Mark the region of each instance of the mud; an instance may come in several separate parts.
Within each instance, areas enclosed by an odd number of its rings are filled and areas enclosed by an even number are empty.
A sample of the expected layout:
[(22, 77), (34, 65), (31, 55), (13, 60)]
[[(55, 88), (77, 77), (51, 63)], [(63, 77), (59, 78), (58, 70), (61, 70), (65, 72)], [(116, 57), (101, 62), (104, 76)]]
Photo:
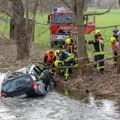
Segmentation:
[(116, 73), (116, 68), (112, 69), (112, 66), (110, 65), (106, 67), (105, 74), (98, 74), (96, 70), (92, 72), (93, 73), (89, 76), (80, 76), (80, 74), (75, 75), (75, 78), (73, 74), (71, 77), (72, 78), (67, 81), (62, 80), (64, 79), (58, 79), (58, 86), (57, 90), (60, 91), (64, 92), (66, 89), (68, 93), (78, 99), (80, 99), (87, 96), (87, 95), (92, 93), (94, 95), (98, 98), (107, 98), (120, 102), (120, 87), (119, 89), (120, 83), (120, 75)]
[[(91, 93), (99, 97), (114, 99), (118, 101), (120, 100), (120, 87), (119, 89), (120, 83), (120, 74), (119, 76), (116, 72), (116, 68), (112, 68), (112, 62), (110, 61), (106, 61), (106, 63), (105, 74), (98, 74), (95, 68), (91, 67), (91, 71), (92, 71), (90, 76), (80, 76), (80, 72), (79, 74), (78, 70), (74, 70), (73, 73), (68, 81), (64, 81), (64, 79), (57, 76), (57, 85), (58, 83), (57, 89), (58, 91), (62, 91), (64, 92), (65, 90), (69, 91), (70, 94), (74, 96), (81, 97), (80, 95), (83, 94), (83, 96), (86, 96), (86, 94)], [(37, 64), (39, 62), (43, 60), (44, 52), (48, 49), (46, 46), (42, 45), (33, 44), (31, 52), (31, 56), (29, 60), (17, 61), (16, 58), (16, 50), (15, 41), (9, 40), (0, 39), (0, 72), (4, 72), (18, 70), (18, 69), (28, 65), (28, 64), (33, 63)]]

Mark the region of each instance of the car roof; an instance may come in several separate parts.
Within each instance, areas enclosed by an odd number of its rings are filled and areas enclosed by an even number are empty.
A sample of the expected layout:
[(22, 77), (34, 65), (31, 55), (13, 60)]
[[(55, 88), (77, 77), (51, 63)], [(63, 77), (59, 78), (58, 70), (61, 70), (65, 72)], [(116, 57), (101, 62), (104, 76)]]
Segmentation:
[(8, 72), (4, 78), (3, 82), (11, 81), (12, 80), (16, 78), (28, 75), (30, 75), (25, 73), (19, 72), (9, 72), (9, 74)]
[(10, 72), (10, 71), (6, 73), (5, 77), (4, 78), (3, 83), (14, 79), (20, 77), (27, 75), (30, 75), (31, 77), (33, 70), (35, 71), (36, 69), (36, 72), (40, 70), (40, 71), (44, 71), (42, 70), (45, 69), (43, 66), (39, 66), (34, 64), (30, 64), (30, 65), (24, 68), (18, 70), (14, 72)]

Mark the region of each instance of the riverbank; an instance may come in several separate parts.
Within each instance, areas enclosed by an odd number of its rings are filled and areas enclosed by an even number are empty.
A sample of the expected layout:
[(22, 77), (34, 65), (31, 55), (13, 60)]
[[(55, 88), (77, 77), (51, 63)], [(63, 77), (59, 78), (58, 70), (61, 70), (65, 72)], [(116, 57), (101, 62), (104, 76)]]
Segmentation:
[(119, 76), (116, 72), (116, 68), (113, 69), (112, 66), (107, 66), (106, 71), (105, 69), (105, 74), (98, 74), (97, 71), (93, 71), (91, 75), (89, 76), (85, 76), (81, 77), (80, 75), (72, 76), (72, 79), (70, 79), (67, 81), (61, 80), (57, 80), (58, 82), (58, 86), (59, 86), (57, 90), (60, 91), (61, 91), (66, 94), (65, 92), (67, 92), (68, 95), (71, 95), (77, 98), (78, 99), (80, 99), (87, 96), (89, 93), (93, 95), (94, 96), (98, 97), (105, 98), (113, 99), (117, 101), (120, 101), (120, 74)]
[[(70, 95), (75, 97), (79, 99), (84, 97), (90, 93), (98, 97), (102, 97), (112, 99), (119, 101), (120, 99), (120, 87), (119, 89), (120, 83), (120, 75), (117, 74), (116, 69), (117, 68), (112, 68), (111, 64), (113, 63), (109, 61), (109, 63), (107, 60), (106, 65), (105, 74), (98, 74), (95, 68), (91, 67), (91, 75), (87, 76), (80, 76), (80, 72), (79, 74), (78, 70), (74, 70), (74, 71), (70, 79), (67, 80), (69, 81), (63, 81), (65, 80), (61, 77), (58, 77), (57, 75), (57, 83), (56, 90), (62, 92), (62, 93), (66, 92)], [(15, 42), (13, 41), (11, 42), (6, 40), (0, 39), (0, 72), (14, 71), (21, 68), (26, 66), (31, 63), (35, 63), (36, 64), (42, 60), (45, 51), (44, 48), (43, 50), (44, 46), (42, 46), (34, 44), (32, 49), (31, 56), (29, 60), (19, 61), (16, 60), (16, 49)]]

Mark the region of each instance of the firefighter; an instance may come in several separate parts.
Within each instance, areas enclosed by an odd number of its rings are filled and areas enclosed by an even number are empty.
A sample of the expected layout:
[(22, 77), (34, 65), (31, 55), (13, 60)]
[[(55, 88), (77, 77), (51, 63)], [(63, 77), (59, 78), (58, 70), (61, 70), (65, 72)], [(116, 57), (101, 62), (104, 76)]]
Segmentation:
[[(64, 66), (64, 62), (60, 60), (55, 60), (54, 63), (54, 67), (63, 66)], [(61, 67), (57, 68), (56, 73), (56, 74), (60, 76), (64, 75), (64, 68)]]
[(113, 31), (113, 38), (114, 36), (117, 41), (118, 41), (118, 37), (119, 31), (116, 26), (115, 29)]
[(56, 73), (56, 71), (54, 67), (54, 61), (56, 60), (55, 53), (53, 50), (47, 50), (45, 53), (44, 59), (44, 63), (51, 68), (50, 70), (52, 71), (50, 71), (52, 75), (55, 75)]
[(72, 54), (74, 54), (75, 58), (77, 55), (76, 50), (77, 46), (76, 46), (71, 38), (67, 38), (65, 41), (65, 45), (66, 51)]
[(96, 66), (99, 73), (103, 74), (104, 72), (104, 67), (105, 69), (104, 62), (104, 44), (102, 39), (101, 41), (101, 37), (100, 39), (99, 35), (95, 34), (94, 36), (94, 40), (89, 41), (85, 41), (89, 44), (93, 44), (94, 48), (95, 62), (97, 62), (97, 65)]
[(100, 31), (101, 30), (96, 30), (95, 33), (96, 36), (97, 34), (102, 41), (103, 39), (103, 37)]
[(54, 54), (54, 51), (52, 50), (47, 50), (45, 53), (44, 59), (44, 63), (48, 64), (52, 64), (55, 60), (56, 58)]
[[(95, 32), (94, 37), (95, 39), (96, 35), (99, 39), (103, 40), (102, 34), (101, 33), (99, 29), (98, 28)], [(94, 55), (94, 61), (97, 62), (97, 57), (98, 56)], [(97, 63), (96, 64), (95, 62), (94, 67), (97, 67)], [(95, 51), (96, 50), (93, 50), (93, 54)]]
[(112, 37), (110, 38), (111, 46), (114, 56), (114, 67), (116, 67), (117, 63), (117, 58), (119, 47), (119, 43), (116, 39), (115, 37)]
[[(74, 55), (71, 54), (65, 51), (61, 50), (56, 50), (55, 53), (56, 56), (58, 56), (59, 60), (63, 62), (64, 66), (77, 66), (77, 61), (76, 63)], [(69, 77), (71, 72), (71, 68), (64, 67), (66, 68), (64, 68), (64, 73), (65, 79), (66, 81)]]

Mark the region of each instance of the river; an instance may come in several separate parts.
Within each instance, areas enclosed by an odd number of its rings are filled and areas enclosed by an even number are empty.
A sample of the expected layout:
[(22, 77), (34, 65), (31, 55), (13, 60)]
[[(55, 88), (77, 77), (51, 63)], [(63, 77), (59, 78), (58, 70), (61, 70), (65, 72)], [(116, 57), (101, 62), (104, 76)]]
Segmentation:
[(65, 96), (54, 91), (50, 92), (44, 97), (31, 98), (27, 98), (24, 96), (9, 98), (0, 98), (0, 120), (120, 120), (120, 107), (117, 102), (105, 99), (95, 99), (93, 96), (89, 95), (89, 97), (81, 100), (76, 100), (72, 98)]

